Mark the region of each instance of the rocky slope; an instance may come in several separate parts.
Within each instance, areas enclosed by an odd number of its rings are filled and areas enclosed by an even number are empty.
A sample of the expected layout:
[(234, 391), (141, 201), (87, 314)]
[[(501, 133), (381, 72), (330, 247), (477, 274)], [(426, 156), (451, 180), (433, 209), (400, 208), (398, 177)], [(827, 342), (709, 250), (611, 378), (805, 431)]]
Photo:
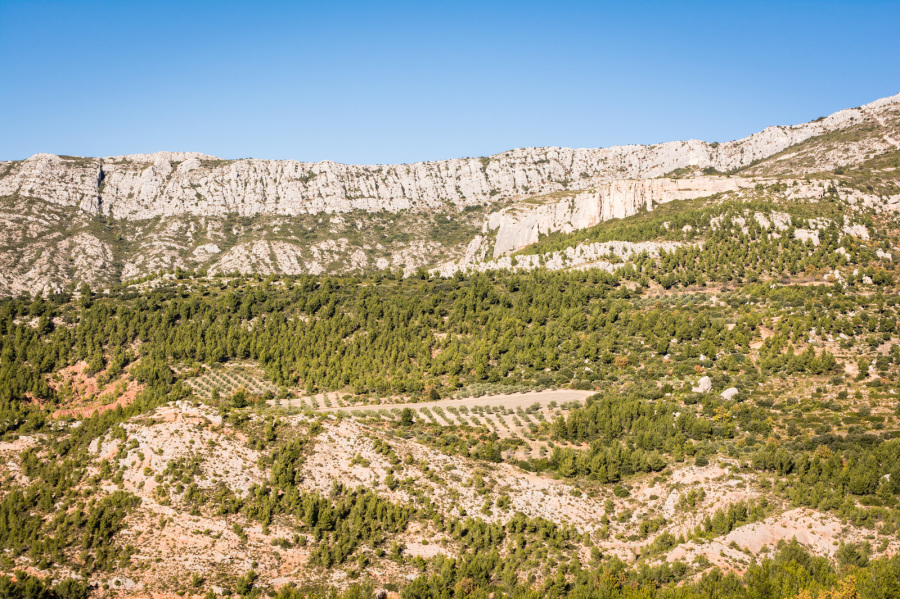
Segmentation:
[(690, 140), (646, 146), (623, 146), (595, 149), (543, 148), (518, 149), (485, 158), (471, 158), (401, 165), (356, 166), (327, 161), (318, 163), (246, 159), (230, 161), (194, 153), (161, 152), (153, 154), (95, 158), (72, 158), (40, 154), (20, 162), (6, 163), (0, 184), (0, 195), (22, 195), (128, 220), (188, 214), (201, 216), (274, 214), (291, 216), (308, 213), (421, 209), (489, 203), (491, 198), (508, 199), (570, 189), (589, 189), (609, 180), (654, 178), (684, 167), (710, 168), (723, 172), (739, 170), (811, 138), (873, 120), (896, 116), (900, 94), (859, 108), (844, 110), (820, 120), (790, 127), (771, 127), (741, 140), (721, 144)]
[[(82, 158), (39, 154), (22, 161), (0, 163), (0, 222), (5, 233), (0, 252), (0, 292), (6, 294), (58, 290), (73, 282), (100, 285), (172, 268), (287, 274), (381, 268), (413, 269), (453, 261), (470, 264), (473, 256), (492, 259), (528, 245), (549, 232), (576, 230), (673, 200), (704, 196), (754, 185), (756, 181), (739, 176), (709, 178), (701, 173), (765, 176), (805, 173), (859, 162), (876, 153), (895, 150), (900, 130), (900, 94), (800, 125), (770, 128), (740, 140), (719, 144), (690, 140), (646, 146), (624, 146), (596, 149), (542, 148), (517, 149), (493, 156), (411, 164), (364, 166), (265, 160), (222, 160), (201, 154), (168, 152), (101, 158)], [(373, 220), (385, 220), (384, 229), (373, 233)]]
[(535, 243), (543, 236), (553, 232), (567, 232), (590, 227), (606, 220), (634, 215), (642, 209), (652, 210), (655, 205), (675, 200), (696, 198), (740, 189), (755, 184), (752, 180), (718, 177), (699, 177), (685, 180), (674, 179), (616, 180), (601, 184), (597, 188), (580, 193), (570, 194), (554, 202), (552, 195), (546, 203), (540, 204), (541, 198), (536, 198), (526, 203), (519, 203), (491, 214), (483, 227), (483, 233), (497, 231), (492, 253), (493, 259)]

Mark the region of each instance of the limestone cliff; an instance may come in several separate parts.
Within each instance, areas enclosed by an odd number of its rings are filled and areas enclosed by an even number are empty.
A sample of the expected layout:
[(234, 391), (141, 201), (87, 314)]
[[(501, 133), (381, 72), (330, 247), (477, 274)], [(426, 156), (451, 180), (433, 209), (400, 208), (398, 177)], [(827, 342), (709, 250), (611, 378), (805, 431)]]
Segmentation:
[(624, 217), (665, 202), (731, 192), (757, 184), (758, 178), (815, 172), (820, 162), (831, 167), (860, 162), (875, 154), (895, 150), (900, 131), (900, 94), (800, 125), (770, 128), (740, 140), (719, 144), (693, 140), (595, 149), (521, 148), (492, 156), (410, 164), (369, 166), (248, 159), (224, 160), (202, 154), (169, 152), (100, 158), (86, 158), (38, 154), (25, 160), (0, 163), (0, 294), (53, 290), (81, 280), (102, 285), (164, 269), (180, 268), (267, 273), (332, 272), (391, 267), (409, 272), (421, 266), (444, 264), (472, 265), (499, 257), (539, 240), (539, 236), (589, 227), (607, 219)]
[(495, 156), (398, 165), (356, 166), (331, 162), (307, 163), (290, 160), (222, 160), (200, 154), (171, 152), (102, 158), (69, 158), (40, 154), (17, 163), (6, 163), (0, 178), (0, 196), (22, 195), (128, 220), (187, 214), (203, 216), (274, 214), (287, 216), (324, 212), (427, 210), (450, 206), (481, 205), (497, 199), (514, 199), (559, 191), (591, 189), (613, 179), (647, 179), (689, 167), (727, 172), (743, 168), (808, 139), (898, 111), (900, 94), (861, 107), (841, 111), (821, 120), (794, 126), (769, 128), (741, 140), (719, 144), (690, 140), (646, 146), (621, 146), (597, 149), (533, 148), (513, 150)]
[(653, 206), (675, 200), (698, 198), (754, 185), (754, 180), (718, 177), (698, 177), (690, 179), (615, 180), (601, 184), (598, 188), (564, 197), (556, 201), (551, 200), (542, 204), (520, 203), (491, 214), (485, 224), (483, 232), (497, 231), (493, 252), (495, 258), (508, 252), (517, 250), (537, 242), (541, 236), (554, 232), (568, 232), (589, 227), (613, 218), (624, 218), (635, 214), (642, 209), (652, 210)]

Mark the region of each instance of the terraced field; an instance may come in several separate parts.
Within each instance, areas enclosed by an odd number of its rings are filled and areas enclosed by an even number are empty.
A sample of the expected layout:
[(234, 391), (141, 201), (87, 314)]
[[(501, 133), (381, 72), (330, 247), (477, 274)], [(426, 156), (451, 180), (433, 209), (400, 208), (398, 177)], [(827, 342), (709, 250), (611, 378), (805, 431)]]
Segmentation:
[(516, 452), (519, 457), (537, 456), (542, 451), (546, 451), (546, 443), (535, 438), (542, 424), (551, 422), (560, 416), (565, 416), (571, 409), (579, 407), (594, 392), (577, 390), (546, 390), (541, 391), (414, 403), (399, 403), (364, 405), (348, 405), (349, 396), (331, 394), (288, 400), (275, 400), (283, 407), (299, 407), (324, 412), (340, 413), (361, 420), (392, 421), (399, 422), (402, 411), (406, 408), (413, 409), (415, 418), (438, 426), (466, 426), (478, 428), (494, 433), (501, 439), (516, 438), (524, 440), (525, 444)]
[(277, 387), (264, 379), (262, 371), (252, 365), (237, 363), (233, 364), (229, 363), (220, 368), (212, 369), (207, 368), (198, 376), (186, 379), (185, 381), (197, 395), (205, 399), (211, 398), (215, 389), (219, 395), (225, 397), (230, 396), (240, 389), (244, 389), (247, 393), (255, 395), (263, 395), (277, 392)]

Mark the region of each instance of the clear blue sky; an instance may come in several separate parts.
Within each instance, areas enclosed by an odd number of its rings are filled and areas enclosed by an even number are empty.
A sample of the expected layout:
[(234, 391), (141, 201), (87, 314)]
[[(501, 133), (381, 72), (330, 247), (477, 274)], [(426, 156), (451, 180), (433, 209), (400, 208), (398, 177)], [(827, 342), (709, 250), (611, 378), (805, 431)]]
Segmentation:
[(166, 150), (198, 151), (227, 158), (251, 157), (358, 163), (387, 163), (486, 155), (525, 146), (595, 147), (694, 138), (717, 141), (739, 138), (770, 125), (800, 122), (900, 92), (900, 2), (529, 2), (255, 2), (44, 2), (0, 0), (0, 159), (20, 159), (37, 152), (98, 156)]

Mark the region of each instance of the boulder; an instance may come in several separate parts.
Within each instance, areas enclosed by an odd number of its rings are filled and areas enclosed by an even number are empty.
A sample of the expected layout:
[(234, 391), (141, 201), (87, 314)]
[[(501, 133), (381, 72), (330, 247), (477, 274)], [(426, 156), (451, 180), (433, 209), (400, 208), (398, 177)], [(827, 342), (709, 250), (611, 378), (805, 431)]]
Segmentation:
[(847, 225), (843, 227), (843, 233), (857, 238), (859, 239), (868, 240), (870, 236), (867, 229), (865, 225), (859, 224), (853, 225)]
[(707, 375), (698, 380), (697, 386), (692, 389), (693, 392), (698, 393), (709, 393), (712, 389), (712, 384), (711, 380)]

